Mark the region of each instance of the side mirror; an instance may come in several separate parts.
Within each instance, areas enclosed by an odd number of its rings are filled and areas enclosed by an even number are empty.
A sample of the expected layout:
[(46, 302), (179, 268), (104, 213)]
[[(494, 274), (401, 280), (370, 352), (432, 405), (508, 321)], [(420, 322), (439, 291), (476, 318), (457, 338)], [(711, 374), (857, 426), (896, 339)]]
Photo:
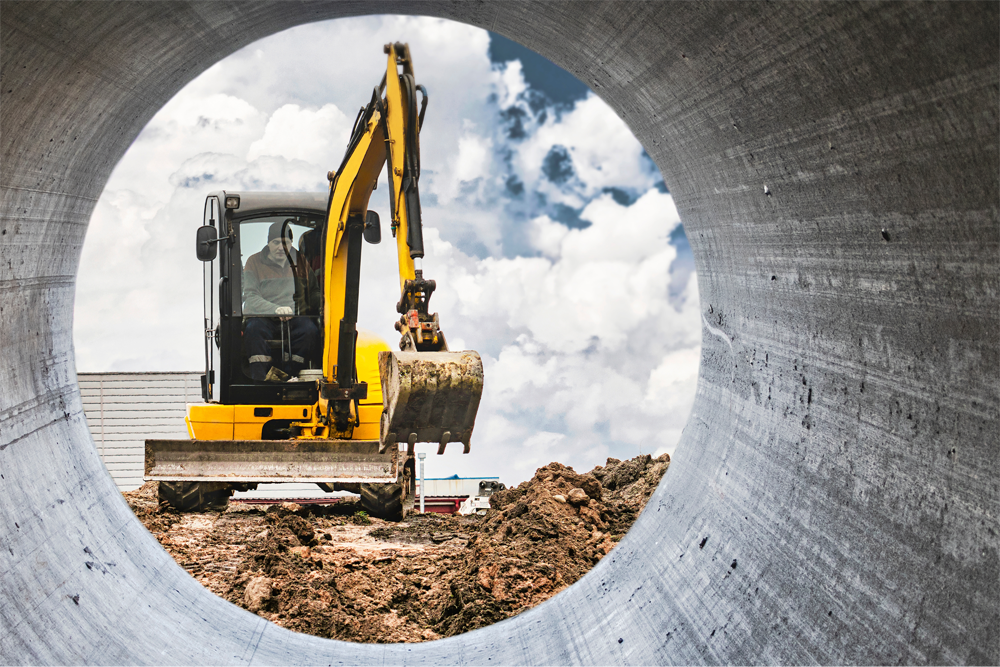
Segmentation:
[(366, 241), (371, 244), (379, 244), (381, 240), (381, 235), (380, 220), (376, 211), (369, 210), (366, 215), (363, 232), (363, 236)]
[(217, 248), (218, 239), (217, 230), (214, 226), (205, 225), (198, 228), (196, 239), (196, 248), (197, 258), (201, 261), (205, 262), (214, 260), (217, 256), (218, 249)]

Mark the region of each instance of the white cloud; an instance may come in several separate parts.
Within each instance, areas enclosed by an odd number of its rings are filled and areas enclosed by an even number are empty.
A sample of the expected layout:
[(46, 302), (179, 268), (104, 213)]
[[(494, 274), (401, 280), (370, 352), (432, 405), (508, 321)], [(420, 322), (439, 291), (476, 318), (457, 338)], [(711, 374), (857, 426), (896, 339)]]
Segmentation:
[(505, 63), (498, 67), (496, 71), (499, 75), (498, 96), (498, 103), (500, 107), (506, 109), (519, 104), (519, 98), (526, 93), (528, 88), (524, 79), (521, 61), (513, 60)]
[(692, 383), (697, 380), (697, 365), (699, 360), (700, 350), (695, 347), (686, 347), (668, 353), (651, 372), (645, 396), (643, 398), (643, 409), (654, 410), (663, 405), (685, 405), (693, 402)]
[[(465, 25), (419, 17), (367, 17), (302, 26), (267, 38), (216, 64), (186, 87), (153, 118), (115, 170), (96, 207), (81, 258), (74, 323), (79, 370), (194, 370), (203, 366), (202, 266), (193, 255), (193, 234), (200, 221), (205, 194), (213, 190), (325, 190), (327, 172), (339, 165), (356, 108), (367, 102), (385, 67), (381, 44), (401, 39), (409, 43), (430, 102), (421, 136), (426, 275), (439, 284), (432, 301), (454, 350), (469, 346), (483, 354), (487, 380), (470, 457), (455, 450), (428, 460), (428, 475), (498, 474), (509, 484), (529, 477), (537, 467), (555, 459), (585, 470), (611, 455), (622, 457), (673, 449), (693, 400), (700, 341), (697, 283), (673, 268), (678, 253), (668, 240), (679, 219), (671, 197), (653, 187), (660, 177), (622, 121), (593, 94), (569, 109), (534, 108), (518, 62), (494, 68), (488, 59), (488, 33)], [(371, 201), (386, 227), (382, 246), (365, 246), (359, 322), (394, 344), (398, 283), (384, 177)], [(555, 183), (542, 168), (553, 149), (566, 151), (573, 176)], [(554, 203), (576, 210), (583, 228), (571, 228), (559, 221)], [(520, 135), (508, 137), (513, 117), (521, 118)], [(609, 187), (629, 192), (628, 202), (609, 193)], [(668, 301), (670, 282), (679, 282), (679, 295)]]
[(545, 256), (551, 259), (557, 258), (561, 252), (563, 242), (570, 233), (570, 228), (563, 224), (554, 221), (545, 214), (531, 220), (528, 232), (530, 241), (537, 250)]
[(541, 240), (546, 257), (487, 258), (474, 263), (449, 244), (429, 235), (437, 275), (441, 276), (437, 300), (460, 308), (464, 319), (475, 321), (503, 319), (507, 327), (528, 329), (536, 341), (557, 352), (580, 352), (595, 344), (607, 349), (619, 349), (634, 329), (649, 318), (662, 317), (671, 322), (678, 315), (665, 299), (670, 278), (669, 268), (677, 252), (666, 238), (679, 221), (670, 196), (652, 189), (630, 207), (619, 205), (606, 195), (599, 198), (584, 210), (584, 217), (592, 223), (588, 228), (570, 230), (543, 217), (532, 222), (533, 237)]
[[(643, 149), (620, 118), (599, 98), (592, 93), (567, 112), (546, 111), (541, 122), (529, 123), (529, 136), (514, 145), (511, 161), (528, 190), (536, 190), (555, 201), (578, 209), (606, 188), (621, 187), (642, 192), (654, 186), (659, 176), (649, 161), (642, 158)], [(566, 154), (572, 174), (565, 183), (553, 183), (545, 172), (546, 158), (554, 151)], [(519, 87), (509, 83), (513, 74), (508, 67), (501, 81), (510, 87), (502, 96), (507, 99), (522, 92)], [(525, 100), (518, 105), (530, 118), (538, 119)]]
[(327, 104), (317, 110), (303, 109), (297, 104), (287, 104), (276, 110), (269, 118), (262, 137), (251, 144), (246, 159), (253, 160), (261, 156), (275, 156), (293, 160), (300, 160), (313, 164), (332, 164), (343, 151), (350, 137), (351, 121), (335, 104)]
[[(522, 454), (532, 435), (513, 424), (533, 424), (542, 433), (560, 433), (566, 438), (544, 441), (561, 452), (557, 458), (585, 469), (602, 462), (604, 458), (674, 450), (691, 405), (697, 374), (700, 336), (696, 282), (689, 281), (678, 310), (666, 300), (671, 264), (677, 252), (666, 240), (679, 220), (670, 196), (653, 189), (630, 206), (617, 205), (610, 197), (599, 197), (585, 211), (590, 228), (569, 230), (544, 217), (533, 221), (546, 239), (546, 257), (472, 258), (428, 229), (426, 267), (433, 267), (439, 287), (435, 296), (447, 333), (473, 342), (486, 359), (486, 386), (482, 408), (491, 427), (477, 427), (477, 448)], [(474, 463), (452, 458), (448, 464), (460, 471), (473, 473)]]
[(464, 183), (468, 183), (489, 175), (489, 166), (492, 159), (492, 147), (489, 139), (469, 133), (462, 136), (459, 141), (457, 154), (454, 160), (454, 166), (453, 170), (456, 180), (452, 185), (449, 199), (453, 198), (457, 189)]
[(145, 193), (168, 191), (170, 177), (180, 164), (196, 153), (209, 153), (244, 157), (251, 142), (260, 135), (267, 117), (244, 100), (230, 95), (214, 93), (200, 99), (183, 93), (170, 100), (150, 121), (116, 167), (107, 186), (110, 191), (119, 189)]

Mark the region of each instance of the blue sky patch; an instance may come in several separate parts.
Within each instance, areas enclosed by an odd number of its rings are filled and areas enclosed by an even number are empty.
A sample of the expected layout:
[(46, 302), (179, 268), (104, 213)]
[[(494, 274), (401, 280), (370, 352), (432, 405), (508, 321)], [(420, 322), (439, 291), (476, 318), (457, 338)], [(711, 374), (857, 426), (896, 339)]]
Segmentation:
[(590, 90), (584, 83), (546, 58), (527, 48), (499, 34), (490, 32), (489, 56), (492, 62), (498, 64), (520, 59), (525, 80), (530, 87), (543, 93), (555, 104), (571, 106), (575, 101), (585, 98)]
[(571, 157), (567, 149), (561, 145), (554, 145), (543, 160), (542, 170), (546, 177), (552, 182), (556, 184), (563, 184), (570, 180), (574, 175), (574, 171)]

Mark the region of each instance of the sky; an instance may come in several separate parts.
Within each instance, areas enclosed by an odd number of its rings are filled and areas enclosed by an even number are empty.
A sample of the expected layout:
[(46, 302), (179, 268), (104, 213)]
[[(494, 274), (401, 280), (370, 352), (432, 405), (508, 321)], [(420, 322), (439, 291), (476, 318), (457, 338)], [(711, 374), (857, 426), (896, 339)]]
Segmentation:
[[(529, 478), (539, 466), (556, 460), (583, 472), (612, 458), (673, 452), (693, 403), (701, 341), (697, 280), (683, 227), (660, 173), (623, 121), (581, 82), (542, 57), (501, 36), (458, 23), (422, 17), (372, 16), (302, 25), (253, 43), (209, 68), (168, 102), (145, 127), (113, 172), (91, 218), (78, 274), (74, 327), (77, 367), (80, 372), (203, 370), (202, 271), (193, 249), (206, 195), (214, 190), (326, 191), (326, 174), (340, 164), (354, 118), (386, 71), (383, 43), (409, 42), (417, 79), (430, 93), (421, 139), (421, 191), (425, 242), (424, 274), (439, 285), (431, 302), (452, 349), (475, 349), (484, 360), (485, 388), (469, 456), (454, 447), (439, 458), (428, 444), (427, 476), (497, 476), (510, 485)], [(386, 232), (382, 245), (364, 245), (359, 325), (396, 345), (398, 277), (392, 240)], [(389, 224), (385, 173), (370, 205)]]

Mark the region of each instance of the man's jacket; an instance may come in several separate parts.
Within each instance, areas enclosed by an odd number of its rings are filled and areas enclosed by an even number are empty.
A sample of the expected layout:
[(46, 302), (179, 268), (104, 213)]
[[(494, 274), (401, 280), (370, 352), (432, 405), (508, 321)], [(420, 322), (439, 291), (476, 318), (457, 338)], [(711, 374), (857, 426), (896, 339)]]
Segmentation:
[(243, 273), (243, 315), (263, 315), (274, 316), (278, 307), (293, 307), (295, 315), (309, 315), (318, 316), (321, 302), (321, 294), (313, 271), (294, 248), (289, 249), (290, 261), (281, 266), (269, 258), (269, 250), (266, 245), (261, 251), (251, 256), (246, 262)]

